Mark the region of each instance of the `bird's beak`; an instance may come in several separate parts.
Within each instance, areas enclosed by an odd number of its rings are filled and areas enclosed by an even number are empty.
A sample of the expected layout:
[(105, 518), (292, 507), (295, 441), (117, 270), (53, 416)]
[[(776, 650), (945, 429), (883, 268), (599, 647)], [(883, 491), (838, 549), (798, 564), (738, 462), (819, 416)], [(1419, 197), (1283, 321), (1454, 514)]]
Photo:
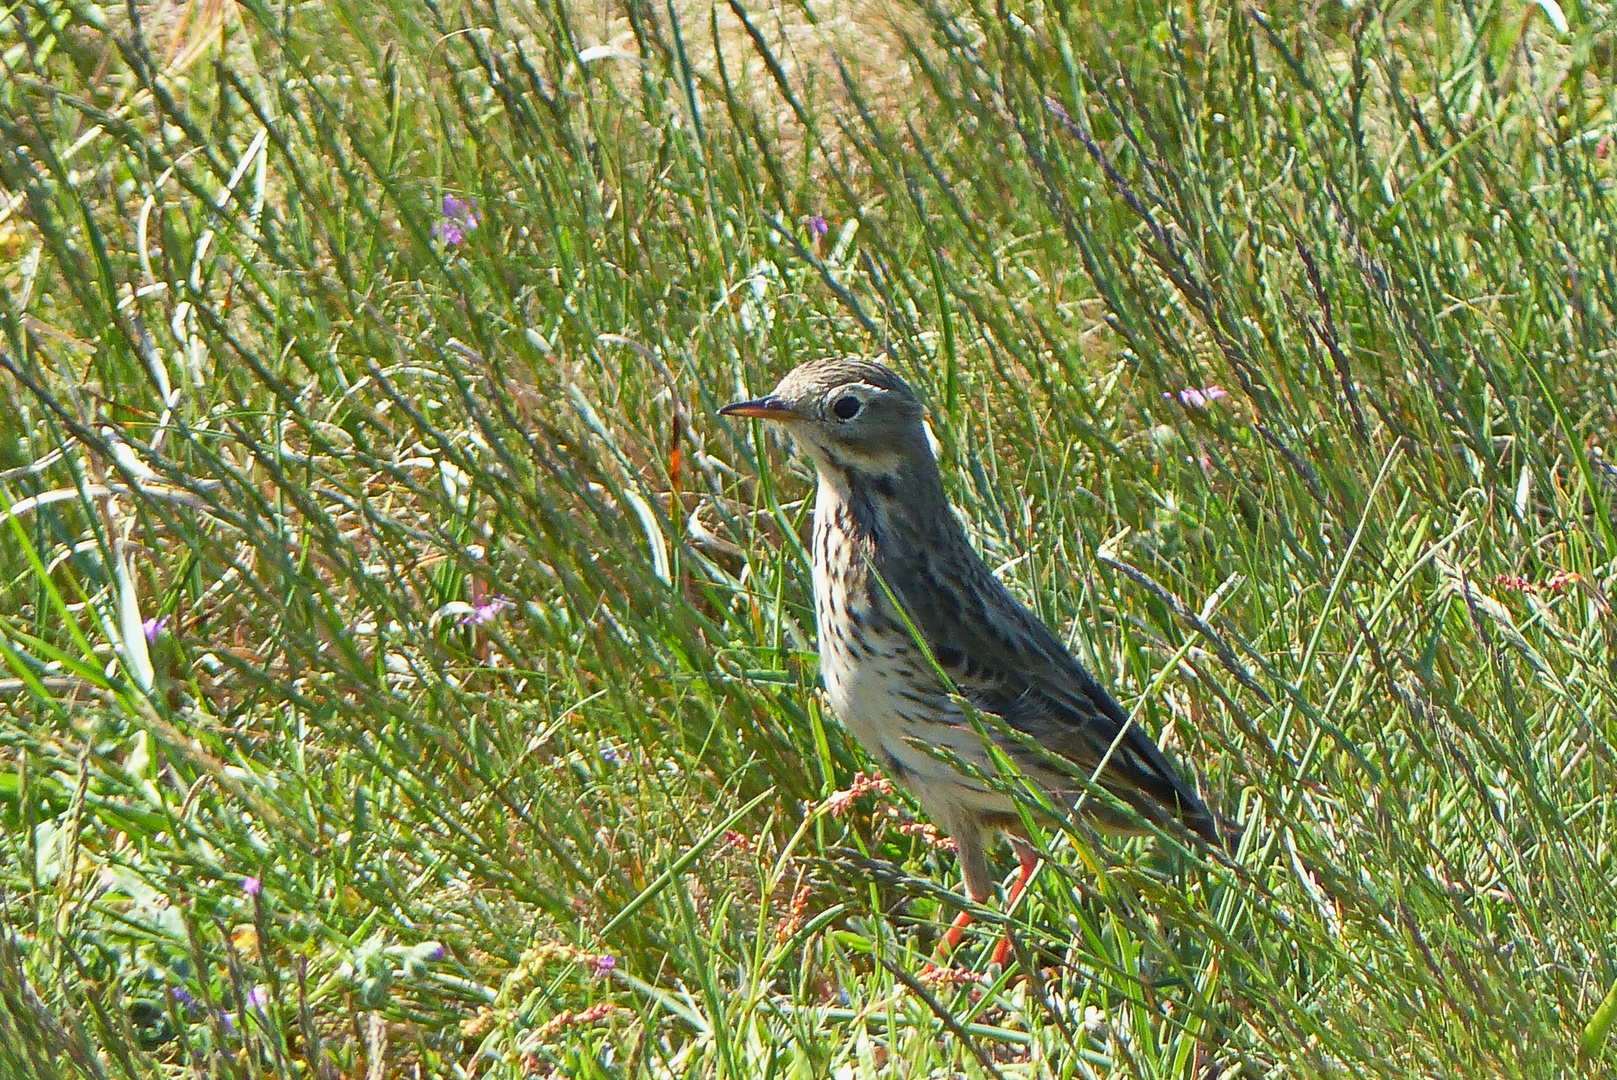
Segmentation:
[(805, 419), (803, 414), (792, 408), (779, 398), (770, 395), (761, 398), (733, 403), (723, 407), (719, 411), (721, 415), (767, 420), (780, 421)]

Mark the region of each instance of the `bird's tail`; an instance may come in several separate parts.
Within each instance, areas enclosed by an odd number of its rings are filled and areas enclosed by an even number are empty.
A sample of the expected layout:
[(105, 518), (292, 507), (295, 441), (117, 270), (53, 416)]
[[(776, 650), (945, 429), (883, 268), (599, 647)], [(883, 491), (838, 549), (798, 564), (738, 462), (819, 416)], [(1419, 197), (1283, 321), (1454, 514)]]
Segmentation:
[(1233, 819), (1215, 812), (1199, 801), (1197, 806), (1182, 814), (1181, 819), (1186, 826), (1212, 846), (1228, 851), (1234, 851), (1238, 848), (1246, 827)]

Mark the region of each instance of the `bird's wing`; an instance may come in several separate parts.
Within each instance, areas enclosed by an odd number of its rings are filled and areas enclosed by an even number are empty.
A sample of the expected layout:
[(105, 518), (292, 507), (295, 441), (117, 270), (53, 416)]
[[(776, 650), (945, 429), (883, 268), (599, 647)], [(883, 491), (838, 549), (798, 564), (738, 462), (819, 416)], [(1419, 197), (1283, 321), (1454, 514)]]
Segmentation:
[[(1175, 817), (1212, 842), (1220, 843), (1217, 822), (1204, 803), (1138, 723), (1133, 723), (1115, 699), (1083, 668), (1047, 626), (1013, 596), (980, 562), (956, 569), (957, 580), (935, 561), (887, 570), (888, 583), (938, 663), (973, 707), (998, 716), (1038, 745), (1073, 762), (1081, 772), (1091, 773), (1106, 759), (1099, 782), (1147, 818)], [(1030, 776), (1050, 775), (1051, 769), (1021, 747), (1011, 744), (1003, 747)]]

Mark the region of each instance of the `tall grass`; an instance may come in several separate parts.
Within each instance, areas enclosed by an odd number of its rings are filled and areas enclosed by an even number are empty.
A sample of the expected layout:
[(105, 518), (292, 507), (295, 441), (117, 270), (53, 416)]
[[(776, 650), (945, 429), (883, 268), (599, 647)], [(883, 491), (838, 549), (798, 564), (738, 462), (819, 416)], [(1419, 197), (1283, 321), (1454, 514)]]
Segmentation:
[[(0, 816), (0, 1076), (1551, 1076), (1612, 1068), (1613, 942), (1613, 415), (1617, 415), (1611, 13), (1584, 5), (1324, 6), (1309, 17), (1217, 4), (823, 6), (395, 4), (95, 6), (31, 0), (0, 13), (0, 381), (9, 411), (0, 423)], [(942, 979), (921, 971), (960, 898), (955, 863), (903, 793), (853, 781), (872, 766), (818, 701), (805, 550), (810, 476), (768, 434), (713, 415), (810, 355), (883, 354), (928, 398), (952, 496), (982, 552), (1247, 830), (1239, 852), (1220, 859), (1166, 837), (1101, 841), (1078, 820), (1037, 837), (1050, 857), (1017, 911), (988, 910)], [(1010, 971), (986, 969), (1006, 926), (1017, 944)]]

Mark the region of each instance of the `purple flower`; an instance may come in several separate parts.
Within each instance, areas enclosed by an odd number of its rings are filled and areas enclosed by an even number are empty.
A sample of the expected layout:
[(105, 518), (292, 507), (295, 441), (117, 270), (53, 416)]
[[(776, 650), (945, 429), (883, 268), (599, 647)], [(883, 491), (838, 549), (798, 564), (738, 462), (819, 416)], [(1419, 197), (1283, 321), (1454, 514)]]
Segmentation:
[(219, 1015), (225, 1029), (229, 1033), (234, 1033), (237, 1029), (231, 1014), (228, 1010), (221, 1010)]
[(435, 962), (441, 959), (445, 954), (445, 949), (441, 943), (433, 942), (429, 942), (424, 945), (422, 949), (422, 959), (428, 962)]
[(144, 620), (142, 624), (142, 631), (148, 643), (153, 643), (166, 629), (170, 621), (170, 616), (163, 616)]
[(501, 612), (512, 605), (512, 601), (503, 596), (488, 599), (480, 603), (473, 603), (471, 613), (461, 617), (459, 621), (461, 626), (480, 625), (493, 621)]
[(601, 749), (600, 754), (603, 761), (608, 764), (615, 765), (620, 762), (620, 756), (615, 747), (608, 745)]
[(248, 992), (246, 1000), (247, 1006), (251, 1008), (262, 1009), (268, 1004), (269, 994), (266, 986), (260, 985), (254, 987)]
[(599, 977), (605, 977), (615, 970), (617, 962), (614, 956), (603, 954), (596, 957), (595, 968), (595, 974)]
[[(1205, 408), (1212, 402), (1229, 396), (1227, 391), (1214, 383), (1203, 388), (1187, 388), (1178, 392), (1178, 398), (1185, 405), (1196, 408)], [(1165, 392), (1163, 396), (1171, 399), (1174, 395)]]
[(262, 890), (262, 882), (260, 878), (256, 876), (247, 876), (243, 881), (241, 886), (243, 893), (249, 897), (255, 898), (259, 896)]
[(828, 221), (822, 216), (817, 214), (808, 219), (808, 228), (811, 238), (817, 241), (827, 235), (829, 231)]
[(449, 248), (462, 243), (467, 235), (478, 227), (480, 220), (475, 200), (468, 201), (447, 193), (442, 200), (441, 219), (434, 227), (434, 235)]
[(193, 995), (186, 988), (179, 986), (171, 988), (170, 993), (173, 999), (182, 1006), (188, 1008), (193, 1007), (196, 1003)]

